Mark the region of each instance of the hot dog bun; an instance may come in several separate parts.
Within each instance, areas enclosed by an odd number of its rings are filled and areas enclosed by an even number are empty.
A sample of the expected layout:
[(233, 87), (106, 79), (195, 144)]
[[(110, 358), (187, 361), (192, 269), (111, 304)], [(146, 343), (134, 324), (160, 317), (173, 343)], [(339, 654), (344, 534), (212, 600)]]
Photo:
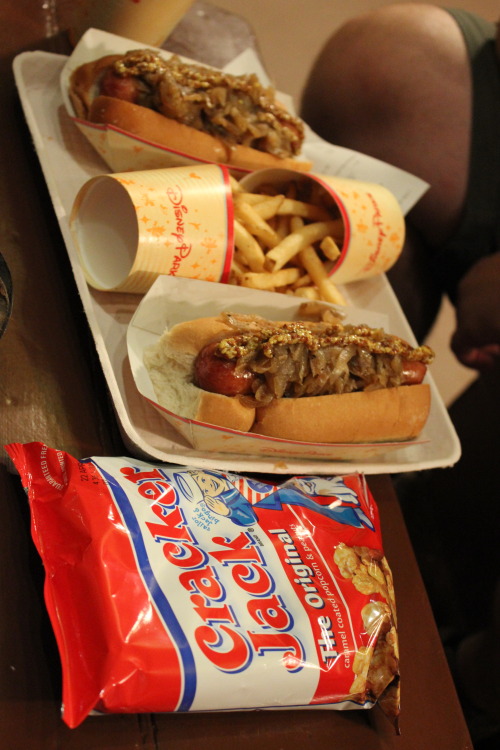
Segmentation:
[(197, 355), (208, 342), (234, 334), (234, 330), (219, 318), (204, 318), (178, 324), (164, 334), (156, 344), (147, 351), (144, 361), (151, 378), (160, 405), (178, 415), (226, 428), (294, 441), (330, 443), (368, 443), (402, 441), (413, 439), (421, 433), (429, 414), (431, 397), (429, 384), (424, 383), (340, 394), (293, 398), (276, 398), (267, 406), (254, 408), (238, 397), (230, 397), (202, 390), (193, 384), (194, 364)]
[(226, 428), (246, 432), (250, 431), (255, 419), (255, 408), (243, 404), (240, 399), (208, 392), (196, 387), (193, 383), (193, 368), (195, 359), (198, 353), (206, 344), (220, 336), (231, 334), (231, 328), (216, 318), (202, 318), (195, 321), (187, 321), (176, 325), (164, 334), (155, 345), (144, 353), (144, 361), (154, 387), (160, 406), (182, 417)]
[(348, 393), (302, 398), (291, 398), (273, 400), (267, 407), (257, 409), (252, 432), (272, 437), (308, 442), (343, 443), (362, 443), (404, 441), (417, 437), (425, 425), (430, 409), (430, 388), (428, 384), (419, 384)]
[(111, 126), (143, 140), (204, 162), (215, 162), (246, 171), (251, 171), (270, 167), (291, 169), (298, 171), (309, 171), (313, 165), (309, 161), (293, 158), (282, 158), (258, 149), (242, 145), (230, 145), (208, 133), (176, 121), (153, 109), (118, 98), (99, 94), (98, 82), (103, 73), (116, 61), (123, 57), (119, 55), (110, 55), (82, 65), (73, 71), (70, 81), (69, 96), (77, 117), (92, 123)]
[(199, 131), (170, 119), (155, 111), (123, 100), (101, 95), (92, 101), (88, 113), (88, 121), (93, 123), (111, 126), (154, 144), (167, 147), (171, 150), (192, 156), (197, 159), (209, 162), (226, 163), (230, 157), (229, 150), (224, 144), (206, 133)]

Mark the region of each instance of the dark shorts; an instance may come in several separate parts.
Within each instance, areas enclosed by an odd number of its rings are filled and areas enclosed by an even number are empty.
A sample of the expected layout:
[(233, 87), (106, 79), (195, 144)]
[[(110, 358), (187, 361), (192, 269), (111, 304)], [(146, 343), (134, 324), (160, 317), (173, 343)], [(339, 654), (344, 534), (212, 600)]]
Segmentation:
[(483, 256), (500, 249), (500, 68), (495, 49), (495, 24), (486, 21), (471, 13), (461, 10), (447, 9), (457, 22), (464, 36), (470, 57), (473, 87), (473, 119), (468, 188), (464, 213), (457, 231), (436, 256), (436, 272), (451, 299), (455, 300), (457, 284), (470, 267)]

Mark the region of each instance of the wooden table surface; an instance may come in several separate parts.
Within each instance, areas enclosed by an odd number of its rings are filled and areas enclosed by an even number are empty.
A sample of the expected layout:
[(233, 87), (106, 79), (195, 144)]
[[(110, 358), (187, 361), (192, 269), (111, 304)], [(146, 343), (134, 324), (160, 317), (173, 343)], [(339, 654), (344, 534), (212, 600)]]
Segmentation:
[[(391, 480), (386, 475), (368, 478), (381, 513), (385, 550), (394, 574), (398, 602), (402, 691), (401, 734), (399, 738), (379, 708), (368, 711), (283, 711), (201, 715), (117, 715), (89, 718), (78, 728), (70, 731), (60, 718), (60, 663), (43, 601), (43, 569), (30, 537), (28, 508), (21, 486), (2, 449), (0, 468), (0, 677), (0, 746), (6, 750), (108, 750), (172, 750), (277, 748), (334, 747), (338, 750), (373, 750), (395, 748), (402, 750), (464, 750), (472, 746)], [(14, 287), (13, 315), (0, 342), (0, 444), (38, 440), (82, 458), (91, 455), (119, 455), (125, 452), (53, 209), (19, 103), (12, 73), (12, 58), (21, 51), (38, 49), (67, 54), (70, 49), (54, 4), (38, 0), (3, 0), (0, 30), (0, 106), (2, 113), (2, 137), (0, 147), (0, 250), (10, 268)], [(245, 25), (205, 3), (196, 3), (191, 14), (165, 46), (199, 57), (218, 65), (253, 36)], [(205, 19), (200, 33), (199, 18)]]

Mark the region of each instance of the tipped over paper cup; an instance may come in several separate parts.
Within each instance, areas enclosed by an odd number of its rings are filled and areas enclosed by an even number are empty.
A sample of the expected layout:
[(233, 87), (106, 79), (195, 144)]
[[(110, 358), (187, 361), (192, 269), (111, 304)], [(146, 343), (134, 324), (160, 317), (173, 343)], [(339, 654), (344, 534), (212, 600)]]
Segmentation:
[(339, 177), (311, 174), (297, 174), (289, 170), (264, 169), (244, 177), (239, 183), (248, 191), (257, 192), (271, 185), (278, 191), (286, 192), (290, 185), (299, 184), (312, 188), (319, 201), (328, 207), (333, 216), (337, 215), (341, 220), (340, 235), (336, 237), (339, 250), (338, 257), (329, 263), (325, 260), (329, 275), (336, 284), (344, 284), (375, 276), (385, 272), (395, 264), (402, 250), (405, 237), (405, 221), (403, 212), (395, 196), (383, 185)]
[(70, 225), (86, 280), (92, 287), (104, 291), (116, 291), (144, 294), (160, 274), (224, 282), (228, 280), (233, 250), (233, 220), (231, 194), (228, 172), (222, 167), (210, 165), (201, 167), (187, 167), (97, 176), (91, 179), (80, 189), (73, 206)]

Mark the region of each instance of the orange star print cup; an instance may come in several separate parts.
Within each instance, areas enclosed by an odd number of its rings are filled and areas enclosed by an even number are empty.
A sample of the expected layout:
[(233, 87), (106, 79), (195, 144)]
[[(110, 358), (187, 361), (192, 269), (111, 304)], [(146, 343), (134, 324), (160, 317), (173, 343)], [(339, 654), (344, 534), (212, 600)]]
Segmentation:
[(341, 221), (342, 229), (336, 238), (340, 252), (334, 261), (325, 260), (329, 275), (336, 284), (344, 284), (368, 278), (385, 272), (395, 264), (402, 250), (405, 237), (405, 221), (403, 212), (395, 196), (383, 185), (340, 177), (320, 175), (312, 173), (302, 174), (283, 169), (264, 169), (244, 177), (240, 182), (246, 189), (256, 193), (264, 185), (272, 185), (280, 192), (286, 192), (290, 184), (301, 182), (314, 194), (320, 203), (328, 206), (333, 216), (338, 216)]
[(395, 264), (402, 250), (405, 237), (405, 223), (404, 216), (398, 202), (392, 193), (383, 186), (337, 177), (322, 176), (317, 178), (333, 196), (343, 221), (344, 233), (340, 256), (331, 268), (330, 275), (335, 282), (341, 284), (368, 278), (385, 272)]
[(215, 165), (206, 165), (110, 174), (91, 178), (80, 190), (74, 202), (70, 219), (71, 230), (84, 274), (89, 285), (98, 290), (145, 294), (159, 275), (169, 275), (208, 281), (226, 282), (229, 276), (233, 250), (233, 212), (229, 173), (225, 168)]

